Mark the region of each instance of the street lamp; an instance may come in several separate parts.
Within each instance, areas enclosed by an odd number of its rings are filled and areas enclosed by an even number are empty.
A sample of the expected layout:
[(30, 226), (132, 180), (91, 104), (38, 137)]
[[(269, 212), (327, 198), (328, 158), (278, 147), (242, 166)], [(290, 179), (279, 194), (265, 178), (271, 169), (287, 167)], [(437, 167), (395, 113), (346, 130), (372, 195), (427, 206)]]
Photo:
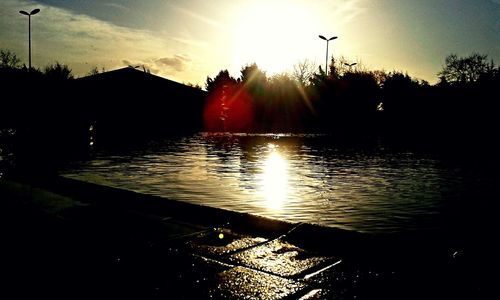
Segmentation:
[(36, 14), (41, 11), (38, 8), (33, 10), (29, 13), (23, 10), (19, 11), (20, 14), (27, 15), (29, 19), (29, 67), (28, 71), (32, 70), (31, 69), (31, 16)]
[(351, 67), (357, 64), (356, 62), (352, 63), (344, 63), (344, 65), (345, 65), (349, 68), (349, 72), (351, 72)]
[(328, 47), (329, 41), (336, 39), (337, 39), (337, 36), (332, 37), (328, 39), (325, 37), (321, 35), (319, 35), (319, 39), (320, 38), (326, 41), (327, 42), (326, 53), (326, 57), (325, 72), (327, 76), (328, 70)]

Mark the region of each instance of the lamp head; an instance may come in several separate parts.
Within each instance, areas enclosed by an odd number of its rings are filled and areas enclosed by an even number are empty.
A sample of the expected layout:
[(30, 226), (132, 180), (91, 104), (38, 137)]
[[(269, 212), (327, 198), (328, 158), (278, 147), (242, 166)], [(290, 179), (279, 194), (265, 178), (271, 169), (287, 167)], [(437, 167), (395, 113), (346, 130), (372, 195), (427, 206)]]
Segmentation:
[(19, 13), (25, 15), (29, 16), (29, 13), (25, 11), (21, 10), (20, 12), (19, 10)]
[(324, 39), (322, 40), (327, 40), (324, 36), (320, 35), (319, 34), (319, 38)]
[(40, 12), (40, 9), (37, 8), (33, 10), (30, 12), (30, 15), (34, 15)]
[(333, 36), (335, 37), (331, 37), (330, 39), (327, 40), (329, 41), (339, 38), (337, 36)]

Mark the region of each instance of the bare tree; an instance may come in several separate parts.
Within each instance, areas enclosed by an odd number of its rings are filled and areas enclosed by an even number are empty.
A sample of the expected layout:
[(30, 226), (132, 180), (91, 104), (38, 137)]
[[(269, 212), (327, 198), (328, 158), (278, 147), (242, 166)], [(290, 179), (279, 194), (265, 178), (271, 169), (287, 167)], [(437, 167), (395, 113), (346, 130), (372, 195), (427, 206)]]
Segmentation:
[(340, 56), (339, 58), (334, 60), (332, 58), (332, 63), (334, 63), (336, 72), (341, 76), (343, 76), (347, 74), (348, 73), (357, 73), (361, 72), (364, 73), (368, 72), (367, 69), (362, 62), (358, 59), (354, 60), (355, 59), (350, 59), (344, 56)]
[(316, 67), (315, 63), (308, 59), (303, 59), (305, 60), (300, 61), (296, 64), (295, 64), (293, 68), (294, 68), (292, 75), (293, 79), (294, 79), (300, 84), (303, 86), (306, 86), (310, 84), (310, 80), (316, 72)]

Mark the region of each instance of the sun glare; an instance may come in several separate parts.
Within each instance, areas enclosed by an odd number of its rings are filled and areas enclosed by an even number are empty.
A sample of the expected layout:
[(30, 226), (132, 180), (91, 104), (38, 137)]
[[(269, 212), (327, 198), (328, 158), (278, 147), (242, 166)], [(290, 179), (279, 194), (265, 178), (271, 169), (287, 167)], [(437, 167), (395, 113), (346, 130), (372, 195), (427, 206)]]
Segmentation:
[(261, 185), (263, 198), (265, 199), (265, 206), (271, 209), (280, 209), (287, 198), (289, 188), (288, 183), (288, 168), (286, 159), (281, 155), (273, 144), (269, 144), (270, 152), (263, 164), (262, 169)]
[(298, 61), (311, 56), (313, 49), (303, 41), (316, 36), (317, 31), (316, 20), (310, 10), (301, 3), (294, 1), (275, 1), (262, 4), (253, 1), (239, 8), (239, 12), (235, 13), (234, 18), (233, 37), (231, 41), (233, 45), (233, 55), (234, 64), (242, 66), (254, 62), (271, 75), (291, 70)]

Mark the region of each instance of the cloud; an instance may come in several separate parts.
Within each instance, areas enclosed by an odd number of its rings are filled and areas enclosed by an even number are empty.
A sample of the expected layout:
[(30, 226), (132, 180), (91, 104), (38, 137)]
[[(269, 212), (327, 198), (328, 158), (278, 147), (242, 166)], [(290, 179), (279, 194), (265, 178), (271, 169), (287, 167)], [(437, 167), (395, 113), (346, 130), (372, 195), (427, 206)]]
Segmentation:
[(146, 30), (134, 29), (119, 26), (81, 14), (76, 14), (64, 9), (49, 6), (26, 0), (1, 0), (0, 5), (0, 44), (2, 48), (7, 48), (19, 54), (20, 58), (25, 62), (27, 61), (26, 41), (27, 37), (27, 20), (17, 12), (22, 9), (27, 10), (37, 7), (42, 11), (32, 18), (32, 54), (34, 67), (40, 67), (58, 61), (70, 65), (77, 76), (86, 74), (92, 66), (104, 67), (108, 70), (123, 66), (123, 60), (135, 62), (141, 65), (147, 65), (151, 71), (155, 70), (158, 75), (172, 74), (171, 70), (175, 70), (178, 74), (186, 69), (190, 61), (186, 56), (174, 55), (186, 51), (186, 46), (168, 36)]
[(116, 3), (112, 2), (110, 3), (103, 3), (104, 6), (106, 6), (123, 11), (129, 12), (130, 10), (129, 8), (121, 4)]
[(139, 67), (140, 65), (136, 63), (132, 62), (128, 60), (122, 60), (123, 65), (125, 65), (131, 67)]
[[(303, 2), (313, 7), (321, 7), (323, 11), (328, 11), (328, 14), (332, 21), (338, 24), (345, 24), (349, 23), (362, 14), (366, 11), (366, 5), (372, 1), (370, 0), (340, 0), (334, 1), (328, 0), (306, 1)], [(322, 15), (325, 13), (318, 12)]]
[(186, 65), (190, 60), (186, 57), (180, 55), (176, 55), (173, 57), (164, 57), (156, 60), (156, 64), (160, 66), (165, 66), (179, 72), (183, 71), (185, 69)]
[(207, 25), (217, 28), (217, 29), (224, 30), (225, 28), (221, 23), (214, 19), (209, 18), (197, 13), (193, 11), (171, 3), (166, 4), (173, 9), (181, 13), (201, 22)]

